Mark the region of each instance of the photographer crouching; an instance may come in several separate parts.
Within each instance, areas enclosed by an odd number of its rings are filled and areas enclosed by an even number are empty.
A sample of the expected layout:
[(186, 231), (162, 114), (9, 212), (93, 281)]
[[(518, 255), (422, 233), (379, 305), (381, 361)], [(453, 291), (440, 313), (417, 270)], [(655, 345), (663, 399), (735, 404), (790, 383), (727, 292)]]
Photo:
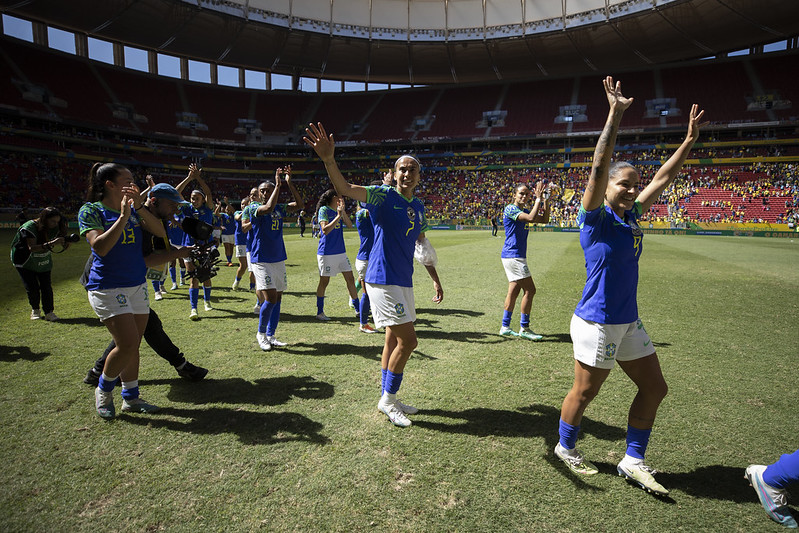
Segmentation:
[[(42, 210), (37, 218), (24, 222), (15, 235), (11, 245), (11, 260), (23, 281), (31, 308), (31, 319), (35, 320), (43, 317), (48, 321), (59, 320), (54, 311), (54, 299), (51, 278), (53, 248), (58, 245), (62, 247), (59, 253), (67, 249), (70, 244), (79, 240), (78, 234), (67, 235), (67, 222), (55, 207), (47, 207)], [(43, 308), (44, 316), (40, 308), (40, 301)]]
[[(208, 370), (194, 365), (187, 361), (183, 354), (164, 331), (162, 323), (156, 312), (150, 307), (148, 322), (143, 336), (148, 345), (175, 368), (179, 376), (194, 382), (201, 380), (207, 375)], [(143, 230), (143, 254), (149, 280), (158, 279), (163, 281), (166, 277), (166, 269), (169, 263), (178, 258), (187, 259), (193, 251), (192, 247), (175, 248), (164, 239)], [(175, 188), (165, 183), (159, 183), (143, 193), (149, 195), (144, 207), (148, 210), (166, 225), (176, 212), (183, 200)], [(108, 355), (115, 346), (113, 339), (103, 354), (89, 371), (83, 381), (88, 384), (96, 387)], [(85, 267), (81, 282), (85, 288), (92, 261), (91, 255)]]

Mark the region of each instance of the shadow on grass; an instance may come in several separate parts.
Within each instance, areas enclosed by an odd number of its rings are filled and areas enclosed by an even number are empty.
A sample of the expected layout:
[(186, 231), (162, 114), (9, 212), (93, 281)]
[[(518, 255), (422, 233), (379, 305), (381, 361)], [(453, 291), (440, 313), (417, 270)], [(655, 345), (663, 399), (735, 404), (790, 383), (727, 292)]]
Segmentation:
[(346, 317), (329, 317), (330, 321), (321, 321), (317, 319), (315, 314), (307, 314), (298, 315), (287, 313), (281, 311), (280, 317), (281, 321), (285, 320), (295, 322), (322, 324), (328, 323), (328, 324), (351, 325), (354, 329), (359, 324), (354, 314)]
[(34, 353), (28, 346), (14, 346), (0, 345), (0, 360), (5, 361), (15, 361), (19, 360), (36, 361), (40, 361), (52, 354), (48, 352)]
[(744, 477), (745, 467), (733, 467), (721, 465), (710, 465), (698, 468), (690, 472), (678, 473), (670, 473), (662, 472), (657, 475), (657, 480), (669, 489), (678, 489), (695, 497), (731, 501), (737, 503), (746, 503), (757, 502), (757, 496)]
[(325, 356), (340, 355), (353, 355), (375, 361), (380, 361), (382, 354), (383, 344), (372, 346), (357, 346), (349, 344), (340, 344), (321, 342), (319, 343), (294, 343), (282, 348), (279, 350), (300, 355)]
[(212, 403), (246, 404), (266, 406), (283, 405), (293, 398), (312, 399), (326, 399), (334, 396), (334, 386), (328, 383), (319, 381), (309, 376), (286, 376), (274, 378), (262, 378), (252, 382), (239, 378), (218, 380), (208, 379), (193, 383), (180, 379), (143, 380), (142, 385), (171, 385), (167, 398), (172, 401), (200, 405)]
[(472, 310), (455, 309), (440, 307), (432, 307), (428, 308), (416, 308), (417, 315), (422, 314), (440, 315), (450, 317), (477, 317), (485, 315), (486, 313)]
[[(420, 410), (419, 415), (426, 417), (435, 416), (458, 421), (453, 423), (414, 419), (414, 426), (442, 432), (472, 435), (483, 437), (493, 436), (527, 438), (543, 438), (548, 452), (542, 457), (567, 480), (582, 490), (600, 492), (604, 490), (587, 483), (590, 477), (579, 477), (571, 473), (552, 452), (558, 440), (558, 427), (560, 416), (560, 410), (553, 406), (534, 404), (514, 411), (482, 408), (474, 408), (461, 411), (431, 410)], [(624, 429), (609, 425), (584, 417), (584, 431), (602, 440), (618, 440), (627, 436)], [(602, 474), (616, 475), (616, 464), (593, 461)]]
[[(329, 443), (329, 439), (320, 433), (324, 426), (300, 414), (291, 412), (275, 413), (259, 413), (230, 408), (188, 409), (165, 407), (153, 415), (123, 415), (118, 420), (139, 425), (189, 433), (196, 435), (212, 435), (235, 434), (243, 444), (254, 445), (262, 445), (296, 441), (305, 442), (322, 445)], [(166, 417), (174, 417), (187, 420), (180, 420)]]
[(100, 327), (105, 329), (104, 324), (95, 316), (88, 317), (60, 318), (55, 324), (82, 325), (90, 327)]
[(504, 338), (494, 334), (481, 332), (459, 331), (430, 330), (424, 329), (417, 329), (416, 334), (418, 339), (431, 339), (452, 341), (487, 344), (495, 344), (503, 342)]

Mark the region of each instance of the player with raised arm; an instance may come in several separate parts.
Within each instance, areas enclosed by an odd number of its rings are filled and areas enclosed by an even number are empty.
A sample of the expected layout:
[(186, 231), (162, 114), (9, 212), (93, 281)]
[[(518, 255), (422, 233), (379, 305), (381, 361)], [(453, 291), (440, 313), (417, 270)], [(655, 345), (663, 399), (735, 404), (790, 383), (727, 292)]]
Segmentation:
[(562, 405), (556, 454), (576, 474), (591, 475), (599, 472), (575, 447), (584, 411), (596, 395), (616, 362), (639, 389), (629, 409), (626, 454), (617, 467), (618, 474), (660, 496), (670, 492), (654, 479), (655, 471), (643, 461), (658, 408), (668, 391), (656, 353), (639, 317), (637, 303), (638, 263), (642, 248), (643, 233), (637, 221), (676, 177), (699, 134), (700, 120), (704, 114), (695, 103), (691, 108), (686, 138), (671, 157), (661, 166), (650, 183), (639, 193), (640, 175), (629, 163), (610, 163), (622, 114), (634, 101), (622, 94), (620, 83), (607, 76), (602, 82), (611, 109), (596, 147), (591, 170), (577, 218), (580, 229), (580, 242), (584, 251), (587, 276), (586, 284), (571, 321), (571, 334), (574, 352), (574, 382)]
[(405, 427), (412, 425), (406, 415), (418, 412), (417, 408), (402, 403), (397, 397), (406, 363), (418, 343), (414, 326), (416, 316), (412, 281), (415, 250), (419, 248), (418, 254), (433, 280), (435, 295), (432, 301), (439, 302), (443, 299), (443, 292), (435, 266), (435, 253), (424, 234), (428, 227), (422, 202), (412, 194), (420, 182), (420, 164), (414, 157), (406, 155), (398, 158), (394, 165), (393, 173), (396, 183), (395, 189), (385, 185), (364, 187), (348, 183), (340, 171), (334, 157), (335, 145), (333, 136), (327, 134), (322, 124), (309, 124), (304, 140), (322, 160), (333, 185), (338, 193), (364, 203), (374, 225), (374, 242), (366, 272), (365, 281), (376, 326), (386, 328), (385, 339), (381, 360), (382, 394), (377, 406), (396, 426)]

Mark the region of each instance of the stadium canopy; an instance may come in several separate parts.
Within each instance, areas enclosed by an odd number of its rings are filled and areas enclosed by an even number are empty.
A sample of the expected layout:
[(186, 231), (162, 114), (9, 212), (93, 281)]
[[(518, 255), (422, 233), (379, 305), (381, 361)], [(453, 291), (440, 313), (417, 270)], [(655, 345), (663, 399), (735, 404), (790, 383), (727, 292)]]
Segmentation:
[(421, 84), (473, 82), (607, 74), (720, 55), (787, 39), (795, 49), (799, 26), (797, 0), (104, 0), (0, 0), (0, 9), (9, 14), (93, 37), (192, 59), (295, 76), (378, 83)]

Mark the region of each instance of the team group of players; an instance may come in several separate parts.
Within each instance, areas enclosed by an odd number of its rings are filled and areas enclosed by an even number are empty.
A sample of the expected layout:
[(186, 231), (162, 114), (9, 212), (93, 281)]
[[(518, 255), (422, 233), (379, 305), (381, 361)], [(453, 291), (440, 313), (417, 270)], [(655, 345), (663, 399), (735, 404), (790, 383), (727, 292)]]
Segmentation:
[[(639, 389), (629, 409), (626, 454), (617, 467), (619, 475), (662, 497), (670, 492), (654, 479), (656, 471), (643, 462), (657, 410), (668, 390), (657, 357), (637, 310), (638, 261), (642, 251), (643, 233), (636, 221), (675, 179), (697, 137), (704, 112), (692, 106), (686, 139), (642, 190), (638, 171), (630, 163), (610, 163), (622, 114), (634, 100), (623, 95), (619, 84), (609, 77), (602, 81), (610, 110), (598, 142), (579, 214), (580, 240), (586, 258), (586, 286), (570, 323), (574, 352), (574, 382), (561, 407), (558, 442), (554, 452), (575, 474), (590, 476), (599, 472), (576, 446), (582, 415), (617, 362)], [(325, 321), (324, 294), (330, 278), (341, 272), (346, 281), (353, 305), (360, 317), (360, 331), (373, 332), (367, 321), (370, 310), (377, 328), (386, 328), (381, 362), (382, 384), (378, 407), (396, 426), (407, 427), (418, 409), (397, 399), (407, 361), (417, 345), (412, 277), (414, 257), (425, 265), (433, 281), (436, 303), (444, 296), (436, 269), (436, 253), (424, 235), (428, 228), (422, 203), (413, 194), (420, 180), (420, 163), (412, 156), (400, 156), (383, 183), (363, 187), (347, 182), (336, 165), (334, 139), (320, 123), (308, 125), (304, 140), (322, 160), (334, 188), (323, 195), (316, 209), (321, 231), (318, 253), (320, 280), (317, 289), (317, 319)], [(166, 238), (165, 226), (144, 205), (127, 168), (94, 168), (89, 198), (80, 215), (81, 232), (92, 245), (93, 255), (87, 286), (90, 302), (113, 336), (117, 346), (109, 352), (95, 393), (97, 413), (106, 418), (114, 417), (112, 391), (118, 376), (122, 382), (123, 410), (149, 412), (158, 409), (138, 398), (138, 346), (147, 321), (146, 265), (134, 243), (141, 238), (142, 229), (157, 237)], [(256, 340), (263, 351), (282, 344), (275, 338), (286, 277), (282, 222), (290, 212), (304, 208), (304, 201), (292, 184), (290, 167), (277, 169), (274, 182), (264, 182), (242, 202), (242, 211), (227, 214), (235, 221), (234, 243), (240, 264), (248, 264), (254, 278), (259, 318)], [(506, 237), (501, 259), (510, 283), (499, 335), (541, 340), (529, 325), (535, 287), (526, 260), (527, 224), (547, 221), (549, 213), (544, 186), (538, 183), (532, 193), (528, 185), (519, 185), (503, 215)], [(793, 519), (784, 504), (784, 484), (797, 481), (799, 454), (781, 457), (782, 465), (747, 468), (747, 474), (769, 515), (787, 526)], [(164, 183), (152, 188), (148, 202), (169, 202), (161, 210), (197, 217), (212, 224), (211, 194), (195, 165), (172, 196)], [(357, 220), (362, 244), (355, 267), (366, 294), (358, 301), (352, 269), (344, 251), (343, 226), (352, 224), (344, 208), (343, 196), (359, 201)], [(191, 206), (181, 205), (179, 192), (194, 178), (201, 186), (191, 193)], [(519, 333), (509, 327), (517, 297), (523, 291)], [(191, 277), (192, 318), (196, 318), (200, 283)], [(290, 204), (277, 204), (283, 180), (294, 198)], [(210, 308), (210, 281), (203, 286), (206, 309)], [(237, 289), (244, 273), (240, 268), (233, 286)], [(183, 236), (181, 247), (191, 247), (190, 237)]]

